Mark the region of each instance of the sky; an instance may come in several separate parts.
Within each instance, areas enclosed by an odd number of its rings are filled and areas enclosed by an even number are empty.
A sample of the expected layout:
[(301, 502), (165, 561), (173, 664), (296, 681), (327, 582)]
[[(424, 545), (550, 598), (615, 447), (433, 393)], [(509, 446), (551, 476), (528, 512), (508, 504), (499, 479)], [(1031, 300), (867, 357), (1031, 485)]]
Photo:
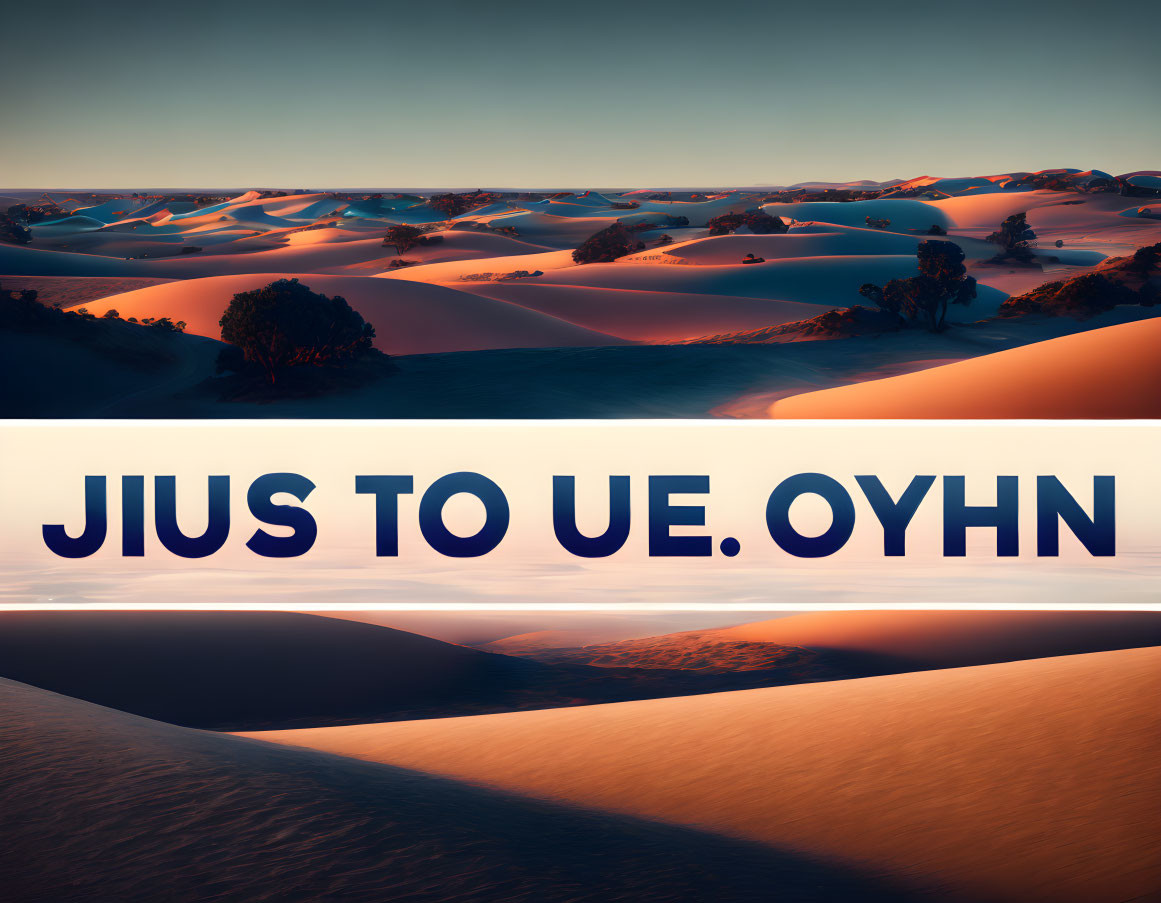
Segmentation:
[(1144, 0), (1039, 2), (740, 2), (693, 0), (576, 3), (474, 2), (403, 3), (361, 0), (190, 0), (186, 2), (61, 0), (53, 3), (0, 3), (0, 188), (706, 187), (987, 174), (1065, 166), (1121, 173), (1161, 167), (1161, 118), (1156, 88), (1161, 82), (1161, 16)]

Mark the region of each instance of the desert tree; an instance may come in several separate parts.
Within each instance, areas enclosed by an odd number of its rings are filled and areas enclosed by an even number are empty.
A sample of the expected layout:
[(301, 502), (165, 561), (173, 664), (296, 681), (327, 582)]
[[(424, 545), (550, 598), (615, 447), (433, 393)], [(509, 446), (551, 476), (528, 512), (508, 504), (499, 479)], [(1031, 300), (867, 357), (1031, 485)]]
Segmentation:
[(0, 214), (0, 241), (15, 244), (29, 244), (32, 239), (31, 231), (16, 218), (7, 214)]
[(394, 246), (399, 254), (405, 253), (419, 243), (424, 234), (423, 230), (415, 226), (407, 224), (397, 224), (388, 229), (383, 241), (383, 246)]
[(999, 246), (1000, 250), (993, 259), (996, 262), (1011, 260), (1030, 262), (1035, 258), (1031, 251), (1036, 235), (1027, 222), (1027, 212), (1020, 212), (1008, 216), (1002, 223), (999, 229), (988, 236), (986, 240)]
[(573, 262), (580, 264), (610, 262), (631, 253), (644, 249), (645, 245), (621, 222), (617, 221), (610, 226), (595, 233), (583, 242), (572, 254)]
[(964, 254), (961, 248), (952, 242), (928, 240), (920, 243), (917, 249), (919, 275), (909, 278), (892, 280), (882, 287), (869, 283), (862, 286), (858, 292), (878, 306), (912, 323), (920, 323), (933, 332), (941, 332), (945, 327), (945, 318), (950, 304), (967, 305), (976, 297), (976, 280), (967, 274), (963, 264)]
[(316, 293), (296, 279), (280, 279), (262, 288), (235, 294), (220, 321), (222, 340), (240, 349), (245, 360), (261, 367), (272, 384), (276, 382), (279, 372), (292, 367), (312, 365), (318, 366), (347, 363), (373, 351), (374, 329), (341, 297)]

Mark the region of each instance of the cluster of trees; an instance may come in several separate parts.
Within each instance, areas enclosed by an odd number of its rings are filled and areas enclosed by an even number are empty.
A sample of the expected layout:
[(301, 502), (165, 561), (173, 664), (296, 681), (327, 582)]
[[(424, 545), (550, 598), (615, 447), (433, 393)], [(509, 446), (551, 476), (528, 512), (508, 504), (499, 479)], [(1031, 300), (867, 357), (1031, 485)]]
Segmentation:
[(449, 218), (453, 218), (473, 209), (492, 203), (497, 197), (478, 189), (474, 192), (466, 193), (449, 193), (432, 196), (428, 201), (429, 206)]
[(423, 246), (441, 243), (444, 237), (437, 235), (426, 235), (427, 229), (408, 224), (400, 224), (391, 227), (387, 230), (383, 242), (384, 247), (394, 246), (399, 254), (403, 254), (417, 246)]
[(32, 204), (17, 204), (7, 208), (7, 214), (24, 223), (31, 224), (48, 220), (60, 219), (68, 215), (66, 211), (54, 202), (48, 201)]
[[(67, 311), (40, 303), (38, 293), (34, 290), (6, 290), (0, 284), (0, 328), (29, 332), (55, 332), (67, 335), (89, 335), (93, 329), (104, 329), (109, 321), (122, 321), (116, 309), (109, 309), (99, 318), (83, 307)], [(169, 317), (138, 319), (132, 317), (122, 322), (170, 332), (183, 332), (187, 324), (183, 321), (172, 321)]]
[(706, 223), (711, 236), (730, 234), (743, 226), (747, 227), (755, 234), (779, 234), (787, 232), (789, 227), (782, 219), (759, 211), (750, 212), (725, 214), (711, 219)]
[(580, 264), (610, 262), (631, 253), (644, 249), (645, 245), (622, 222), (618, 221), (610, 226), (595, 233), (583, 242), (572, 254), (573, 262)]
[(866, 227), (883, 230), (889, 228), (891, 221), (885, 218), (875, 218), (868, 215), (865, 219)]
[(21, 221), (9, 214), (0, 214), (0, 241), (15, 244), (29, 244), (32, 239), (31, 231)]
[(767, 194), (764, 199), (764, 203), (825, 202), (838, 202), (842, 203), (877, 199), (883, 195), (884, 191), (880, 189), (861, 189), (827, 188), (811, 191), (802, 187), (781, 190)]
[[(261, 369), (271, 385), (288, 369), (307, 366), (341, 366), (378, 352), (373, 348), (374, 328), (341, 297), (316, 293), (296, 279), (280, 279), (260, 289), (239, 293), (234, 296), (220, 321), (222, 340), (237, 348), (244, 363)], [(227, 352), (221, 363), (226, 369), (236, 369), (237, 358)]]
[(1003, 318), (1037, 313), (1052, 316), (1069, 316), (1084, 319), (1112, 309), (1120, 305), (1138, 305), (1151, 307), (1161, 303), (1161, 292), (1157, 284), (1161, 277), (1161, 244), (1139, 248), (1132, 256), (1107, 261), (1098, 272), (1086, 273), (1068, 280), (1046, 283), (1022, 295), (1006, 299), (997, 314)]
[(917, 249), (919, 275), (904, 279), (894, 279), (882, 287), (869, 283), (862, 286), (858, 292), (882, 309), (911, 324), (922, 325), (934, 333), (945, 329), (945, 319), (949, 304), (968, 305), (976, 296), (976, 279), (967, 275), (962, 248), (951, 242), (928, 240), (920, 243)]
[(1035, 259), (1031, 249), (1035, 247), (1036, 234), (1028, 225), (1026, 212), (1009, 215), (1003, 222), (998, 230), (990, 234), (986, 240), (997, 245), (1001, 248), (991, 260), (996, 263), (1011, 261), (1022, 263), (1030, 263)]
[[(139, 320), (135, 317), (129, 317), (124, 322), (146, 326), (162, 331), (184, 333), (188, 324), (184, 321), (173, 321), (170, 317), (151, 318), (143, 318)], [(95, 315), (89, 312), (88, 307), (81, 307), (72, 312), (84, 319), (96, 319)], [(121, 316), (116, 309), (110, 309), (105, 312), (100, 319), (107, 320), (120, 320)]]

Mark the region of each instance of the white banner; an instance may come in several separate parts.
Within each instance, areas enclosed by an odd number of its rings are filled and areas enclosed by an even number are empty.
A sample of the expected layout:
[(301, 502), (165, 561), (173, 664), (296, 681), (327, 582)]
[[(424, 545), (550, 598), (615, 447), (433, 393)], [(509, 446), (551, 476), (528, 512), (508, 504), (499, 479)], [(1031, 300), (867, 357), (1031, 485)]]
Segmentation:
[(1157, 578), (1161, 512), (1161, 424), (1155, 422), (359, 421), (10, 421), (0, 428), (4, 606), (27, 608), (108, 608), (451, 609), (722, 608), (746, 610), (912, 606), (1161, 608)]

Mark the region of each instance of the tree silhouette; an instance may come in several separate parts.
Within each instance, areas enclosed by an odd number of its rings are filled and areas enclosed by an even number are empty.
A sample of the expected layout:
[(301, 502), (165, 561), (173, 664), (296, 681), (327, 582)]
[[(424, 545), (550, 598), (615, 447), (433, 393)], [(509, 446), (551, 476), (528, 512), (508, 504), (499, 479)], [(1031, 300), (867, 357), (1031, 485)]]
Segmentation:
[(222, 340), (239, 348), (245, 360), (261, 367), (272, 384), (276, 382), (279, 372), (290, 367), (344, 363), (371, 352), (375, 331), (341, 296), (330, 297), (312, 291), (296, 279), (280, 279), (260, 289), (235, 294), (220, 322)]
[(31, 231), (18, 220), (7, 214), (0, 214), (0, 241), (16, 244), (29, 244), (32, 239)]
[(1034, 258), (1032, 251), (1037, 234), (1028, 226), (1026, 211), (1009, 215), (1001, 225), (999, 230), (988, 235), (987, 241), (999, 245), (1001, 249), (992, 260), (996, 262), (1007, 260), (1014, 260), (1022, 262), (1031, 262)]
[(383, 246), (394, 246), (399, 254), (405, 253), (419, 243), (424, 234), (423, 230), (415, 226), (406, 224), (399, 224), (388, 228), (383, 242)]
[(964, 254), (961, 248), (952, 242), (929, 240), (919, 243), (917, 250), (919, 276), (892, 280), (883, 287), (868, 283), (859, 288), (859, 293), (873, 302), (879, 307), (913, 323), (921, 323), (934, 333), (945, 329), (945, 318), (949, 304), (969, 305), (976, 296), (976, 280), (967, 274), (963, 264)]
[(571, 254), (575, 263), (582, 264), (604, 262), (610, 262), (626, 255), (645, 248), (644, 243), (636, 238), (621, 222), (617, 221), (610, 226), (592, 235)]

